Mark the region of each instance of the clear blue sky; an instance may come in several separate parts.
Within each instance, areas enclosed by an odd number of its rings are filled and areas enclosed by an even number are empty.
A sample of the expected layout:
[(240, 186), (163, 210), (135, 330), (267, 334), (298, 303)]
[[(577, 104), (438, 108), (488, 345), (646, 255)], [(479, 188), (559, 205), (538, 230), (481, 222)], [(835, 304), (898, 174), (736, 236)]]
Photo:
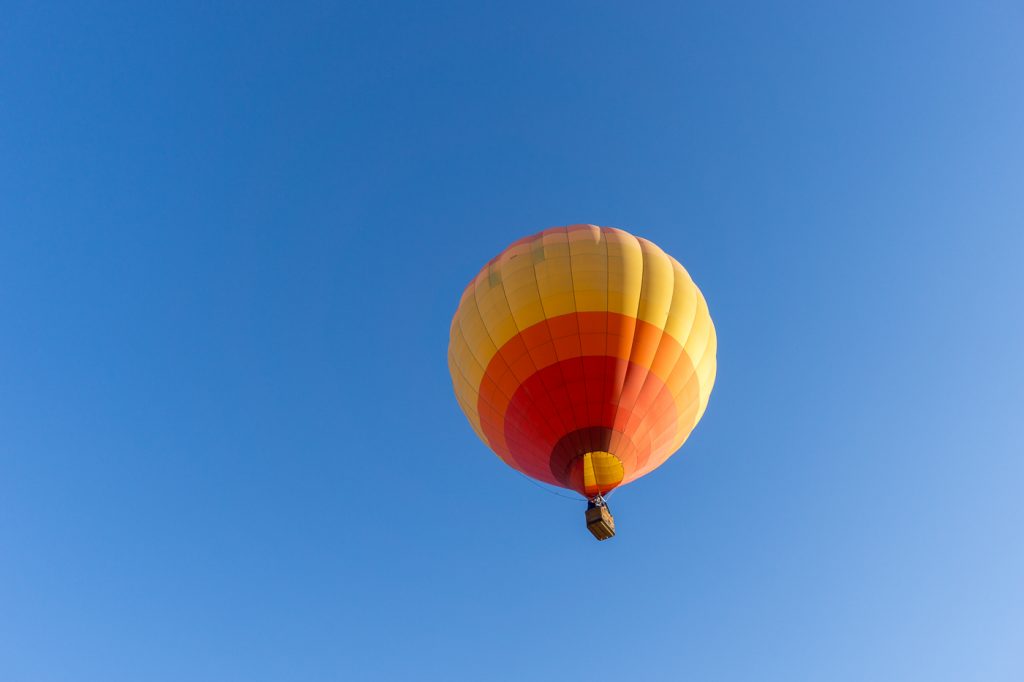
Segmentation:
[[(0, 33), (0, 678), (7, 682), (94, 681), (522, 680), (1017, 681), (1024, 679), (1024, 314), (1024, 12), (1018, 2), (904, 3), (504, 3), (49, 3), (5, 2)], [(445, 358), (449, 322), (463, 286), (483, 263), (516, 237), (574, 221), (618, 226), (652, 239), (683, 262), (706, 294), (719, 333), (719, 377), (706, 415), (681, 454), (613, 499), (620, 536), (599, 545), (583, 529), (581, 506), (531, 487), (478, 443), (453, 399)]]

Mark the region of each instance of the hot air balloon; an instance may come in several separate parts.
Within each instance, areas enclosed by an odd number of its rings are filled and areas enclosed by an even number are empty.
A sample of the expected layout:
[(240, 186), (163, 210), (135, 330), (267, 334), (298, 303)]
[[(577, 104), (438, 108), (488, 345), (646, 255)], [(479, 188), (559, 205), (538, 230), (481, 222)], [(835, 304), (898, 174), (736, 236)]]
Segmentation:
[(484, 266), (463, 293), (451, 324), (448, 363), (456, 397), (477, 436), (510, 467), (543, 483), (576, 491), (588, 500), (587, 526), (599, 540), (614, 536), (614, 522), (604, 497), (611, 491), (653, 471), (681, 447), (705, 411), (716, 375), (716, 334), (705, 299), (684, 268), (655, 244), (619, 229), (582, 224), (551, 228), (513, 243)]

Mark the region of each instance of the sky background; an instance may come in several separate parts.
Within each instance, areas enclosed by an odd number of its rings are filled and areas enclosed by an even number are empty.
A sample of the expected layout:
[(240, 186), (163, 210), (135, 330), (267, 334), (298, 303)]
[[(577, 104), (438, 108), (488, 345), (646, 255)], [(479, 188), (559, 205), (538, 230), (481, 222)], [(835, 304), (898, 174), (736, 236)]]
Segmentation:
[[(8, 682), (92, 681), (539, 680), (1019, 681), (1024, 678), (1024, 273), (1024, 10), (1018, 2), (794, 3), (465, 3), (3, 3), (0, 24), (0, 678)], [(584, 222), (620, 227), (653, 240), (685, 265), (706, 296), (719, 334), (718, 379), (703, 421), (673, 460), (612, 498), (619, 536), (600, 545), (584, 530), (582, 504), (545, 493), (505, 466), (475, 438), (453, 397), (445, 358), (450, 320), (466, 282), (507, 243), (550, 226)]]

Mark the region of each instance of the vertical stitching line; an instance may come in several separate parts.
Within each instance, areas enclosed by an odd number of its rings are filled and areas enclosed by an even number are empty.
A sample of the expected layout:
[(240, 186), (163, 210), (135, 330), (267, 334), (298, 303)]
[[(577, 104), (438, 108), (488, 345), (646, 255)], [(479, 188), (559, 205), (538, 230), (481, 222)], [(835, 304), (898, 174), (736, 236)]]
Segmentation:
[[(641, 282), (632, 316), (633, 320), (633, 334), (630, 347), (629, 355), (627, 359), (626, 373), (623, 379), (623, 383), (615, 397), (615, 413), (613, 419), (613, 424), (618, 423), (618, 416), (622, 406), (621, 401), (623, 389), (628, 382), (633, 369), (632, 357), (636, 341), (637, 329), (639, 325), (639, 311), (640, 303), (643, 297), (645, 280), (644, 275), (644, 262), (642, 246), (634, 235), (627, 232), (622, 233), (632, 240), (640, 247), (641, 260), (640, 274)], [(624, 430), (620, 432), (620, 442), (628, 439), (630, 445), (637, 449), (635, 441)], [(625, 258), (623, 258), (623, 270), (625, 273)], [(625, 297), (622, 301), (625, 305)]]
[[(577, 331), (575, 339), (579, 348), (578, 358), (581, 370), (583, 369), (582, 348), (580, 336), (581, 332), (579, 321), (579, 309), (575, 291), (575, 281), (572, 263), (572, 247), (567, 225), (563, 229), (566, 236), (566, 241), (569, 251), (569, 261), (570, 289), (573, 298), (574, 318)], [(590, 433), (586, 431), (580, 436), (579, 447), (586, 448), (587, 451), (592, 451), (593, 445)], [(580, 421), (575, 402), (570, 402), (576, 424), (587, 424), (588, 420), (584, 413), (584, 419)], [(583, 380), (584, 387), (586, 391), (586, 379), (584, 375)], [(585, 476), (582, 484), (585, 496)], [(586, 453), (580, 452), (577, 457)], [(586, 412), (586, 404), (582, 407)]]
[[(519, 327), (510, 305), (504, 283), (504, 276), (499, 274), (500, 283), (502, 296), (509, 311), (509, 315), (513, 325), (517, 331), (517, 336), (521, 336), (522, 331)], [(529, 348), (527, 348), (524, 340), (523, 347), (526, 348), (525, 354), (529, 358), (533, 371), (531, 377), (537, 374), (539, 370)], [(554, 427), (556, 433), (559, 427), (553, 423), (545, 416), (545, 420), (549, 427)], [(495, 262), (501, 264), (502, 258), (508, 250), (507, 247), (499, 256)], [(531, 263), (531, 268), (534, 273), (534, 281), (536, 284), (536, 272), (535, 265)], [(541, 382), (543, 390), (550, 400), (550, 394), (548, 394), (546, 387), (543, 386), (543, 382)], [(503, 268), (500, 268), (499, 273), (503, 270)], [(539, 297), (539, 288), (538, 290), (538, 299)], [(531, 396), (531, 402), (534, 402), (532, 398)], [(530, 394), (528, 390), (526, 394)], [(532, 245), (532, 239), (530, 243)], [(521, 387), (524, 384), (520, 384)]]
[[(678, 394), (673, 392), (673, 403), (675, 403), (686, 387), (692, 377), (697, 377), (698, 391), (696, 399), (699, 404), (700, 397), (700, 381), (696, 371), (706, 355), (709, 344), (705, 343), (700, 359), (695, 361), (691, 358), (692, 371), (686, 376), (686, 380), (682, 385)], [(696, 284), (691, 277), (690, 282), (695, 292), (696, 302), (694, 313), (685, 341), (683, 343), (683, 353), (686, 353), (685, 347), (686, 343), (692, 334), (700, 309), (700, 303), (703, 298)], [(669, 456), (679, 449), (688, 437), (688, 432), (681, 442), (677, 443), (673, 443), (672, 450)], [(685, 414), (686, 410), (694, 403), (691, 400), (679, 414)], [(658, 414), (657, 418), (660, 419), (664, 414), (667, 408)], [(654, 469), (647, 466), (644, 475)], [(696, 418), (691, 426), (691, 433), (697, 422)], [(678, 434), (679, 423), (677, 418), (676, 428)], [(713, 324), (709, 324), (709, 330), (713, 329)], [(708, 313), (709, 323), (710, 321), (710, 314)], [(662, 463), (668, 459), (666, 456)], [(710, 330), (708, 336), (710, 339)]]
[[(477, 314), (480, 319), (481, 323), (488, 338), (490, 339), (492, 346), (494, 346), (496, 350), (495, 355), (500, 357), (500, 352), (501, 348), (497, 345), (485, 319), (484, 319), (480, 310), (478, 298), (477, 299), (478, 288), (476, 284), (477, 279), (474, 279), (474, 294), (472, 298)], [(505, 415), (507, 415), (509, 410), (513, 408), (513, 404), (512, 399), (513, 397), (502, 391), (502, 393), (509, 401), (508, 407), (506, 408)], [(512, 453), (512, 449), (508, 448), (508, 455), (511, 460), (517, 464), (516, 468), (522, 465), (516, 457)], [(489, 278), (490, 274), (490, 269), (492, 266), (493, 262), (485, 266)], [(520, 434), (524, 436), (528, 436), (521, 429), (517, 428), (515, 430)], [(484, 371), (484, 377), (486, 374), (488, 367), (482, 365), (478, 360), (478, 364), (482, 366)], [(517, 409), (515, 412), (525, 418), (528, 416)], [(506, 424), (504, 418), (501, 427), (504, 435)], [(494, 404), (487, 403), (497, 412), (499, 411), (492, 405)], [(503, 357), (501, 362), (505, 362)], [(507, 444), (507, 435), (506, 437), (506, 446)], [(479, 398), (479, 391), (478, 393), (478, 400)], [(491, 360), (493, 362), (493, 356)], [(481, 269), (481, 274), (483, 271)], [(461, 332), (461, 325), (460, 330)]]
[[(538, 294), (538, 298), (540, 301), (545, 324), (548, 330), (548, 334), (552, 341), (552, 349), (556, 356), (556, 360), (555, 364), (561, 377), (561, 384), (564, 389), (567, 385), (567, 378), (562, 364), (562, 360), (558, 357), (555, 342), (555, 337), (550, 322), (548, 312), (544, 304), (543, 297), (540, 291), (539, 282), (537, 278), (537, 264), (533, 262), (534, 276), (534, 282), (537, 288)], [(559, 413), (558, 418), (562, 424), (560, 438), (552, 447), (556, 446), (563, 439), (576, 431), (573, 425), (568, 425), (561, 421), (561, 416)], [(544, 236), (547, 231), (543, 231), (536, 236), (541, 240), (542, 250), (544, 247), (543, 241)], [(548, 453), (548, 469), (551, 470), (551, 459), (554, 452)], [(549, 392), (549, 399), (553, 407), (559, 407), (551, 397)], [(571, 282), (571, 250), (569, 254), (570, 266), (570, 284)], [(577, 438), (574, 436), (570, 438), (570, 442), (576, 442)], [(551, 473), (558, 480), (558, 475), (552, 469)], [(565, 245), (569, 248), (567, 237)], [(570, 409), (572, 409), (571, 399), (570, 401)], [(575, 420), (575, 411), (573, 411), (573, 416)], [(575, 308), (575, 297), (574, 299), (574, 310)], [(557, 232), (558, 228), (553, 228)], [(567, 388), (565, 393), (568, 395)]]
[[(669, 298), (668, 306), (654, 354), (651, 359), (651, 365), (647, 368), (647, 372), (631, 408), (635, 407), (653, 373), (653, 367), (665, 337), (667, 325), (672, 312), (672, 305), (674, 301), (676, 272), (668, 255), (658, 247), (654, 246), (658, 253), (665, 258), (672, 273), (672, 291)], [(643, 426), (647, 419), (648, 429), (653, 422), (648, 420), (648, 414), (636, 422), (636, 412), (632, 408), (626, 426), (627, 433), (635, 422), (638, 427)], [(657, 399), (667, 388), (667, 380), (654, 398)], [(637, 470), (642, 469), (641, 462), (637, 461)], [(649, 458), (653, 453), (653, 440), (651, 441), (652, 452), (648, 453)], [(643, 248), (643, 242), (640, 247)]]

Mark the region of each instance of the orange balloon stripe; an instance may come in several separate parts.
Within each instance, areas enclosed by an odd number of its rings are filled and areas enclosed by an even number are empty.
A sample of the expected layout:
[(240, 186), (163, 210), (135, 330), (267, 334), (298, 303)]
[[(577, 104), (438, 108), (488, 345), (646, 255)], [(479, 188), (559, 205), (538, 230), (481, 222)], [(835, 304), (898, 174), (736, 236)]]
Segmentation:
[[(615, 366), (611, 374), (603, 378), (606, 385), (600, 392), (607, 395), (614, 404), (630, 404), (637, 399), (644, 380), (651, 371), (666, 378), (671, 387), (673, 377), (691, 375), (693, 370), (679, 342), (648, 323), (613, 312), (575, 312), (552, 318), (524, 330), (507, 342), (490, 361), (477, 390), (480, 399), (503, 415), (513, 395), (520, 385), (536, 372), (552, 365), (575, 357), (596, 356), (614, 357), (624, 361)], [(578, 373), (579, 366), (563, 365), (563, 372)], [(550, 391), (565, 391), (560, 382), (551, 382)], [(582, 337), (589, 334), (601, 339), (584, 341)], [(655, 371), (655, 349), (661, 356), (656, 358), (659, 371)], [(637, 367), (629, 372), (630, 363)], [(641, 346), (640, 350), (634, 350), (635, 345)]]
[[(615, 313), (589, 312), (559, 316), (536, 324), (510, 339), (493, 357), (481, 381), (477, 408), (482, 430), (494, 450), (511, 465), (532, 476), (559, 485), (566, 485), (565, 471), (552, 470), (552, 448), (567, 436), (577, 455), (598, 451), (611, 452), (622, 461), (626, 480), (654, 458), (669, 455), (661, 451), (673, 445), (679, 421), (676, 408), (676, 390), (658, 377), (692, 376), (693, 370), (680, 343), (649, 323)], [(598, 439), (593, 428), (606, 429), (606, 436)], [(642, 415), (660, 415), (656, 421), (644, 420)], [(689, 393), (696, 397), (696, 385)]]
[[(545, 396), (545, 375), (559, 375), (562, 369), (560, 362), (539, 371), (518, 389), (503, 422), (488, 418), (480, 420), (488, 439), (503, 437), (508, 451), (498, 453), (517, 462), (523, 473), (569, 488), (570, 468), (576, 458), (588, 452), (604, 451), (613, 453), (621, 462), (626, 476), (646, 464), (652, 454), (654, 439), (658, 435), (653, 429), (641, 434), (624, 432), (621, 426), (633, 412), (672, 410), (674, 403), (670, 395), (662, 394), (661, 401), (640, 401), (629, 409), (613, 404), (608, 395), (588, 394), (583, 376), (572, 373), (564, 391), (554, 397)], [(622, 359), (606, 357), (574, 358), (565, 362), (580, 365), (586, 375), (594, 377), (609, 373)], [(555, 411), (570, 425), (571, 430), (565, 433), (555, 433), (543, 426), (543, 414)], [(602, 414), (604, 418), (594, 421), (589, 416), (580, 419), (574, 406), (589, 405), (591, 414)], [(674, 436), (676, 419), (665, 420), (664, 428)]]

